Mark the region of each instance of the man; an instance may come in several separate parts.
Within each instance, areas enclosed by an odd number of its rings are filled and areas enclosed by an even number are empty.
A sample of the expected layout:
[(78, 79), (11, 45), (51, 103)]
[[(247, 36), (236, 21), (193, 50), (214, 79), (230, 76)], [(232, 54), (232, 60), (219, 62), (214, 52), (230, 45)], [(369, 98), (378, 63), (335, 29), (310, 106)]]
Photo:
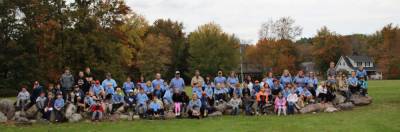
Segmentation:
[(152, 81), (152, 86), (154, 87), (158, 85), (159, 85), (162, 90), (165, 90), (164, 84), (164, 80), (162, 79), (161, 78), (161, 74), (160, 73), (156, 73), (155, 79)]
[(199, 70), (195, 70), (195, 75), (192, 79), (191, 82), (191, 86), (192, 86), (196, 83), (197, 84), (202, 83), (200, 84), (204, 84), (204, 80), (203, 77), (200, 76), (200, 74)]
[(113, 78), (112, 80), (111, 73), (107, 73), (106, 75), (106, 79), (104, 80), (103, 80), (102, 84), (103, 88), (107, 88), (107, 85), (111, 83), (112, 87), (115, 89), (117, 86), (117, 84), (115, 80)]
[(224, 84), (225, 86), (226, 82), (226, 79), (223, 75), (222, 71), (220, 70), (219, 70), (217, 75), (218, 76), (214, 78), (214, 84), (219, 84), (217, 83), (221, 84)]
[(348, 80), (349, 88), (352, 94), (353, 94), (357, 91), (359, 90), (358, 80), (356, 76), (356, 72), (354, 71), (351, 72), (351, 77), (348, 78)]
[(180, 91), (180, 92), (184, 90), (185, 85), (184, 81), (180, 76), (180, 72), (178, 71), (175, 72), (175, 77), (171, 79), (170, 86), (170, 88), (176, 89)]
[(331, 77), (331, 76), (335, 77), (336, 76), (335, 63), (334, 62), (330, 62), (330, 66), (328, 70), (327, 71), (327, 77)]
[(63, 73), (60, 79), (61, 89), (64, 99), (65, 100), (69, 97), (68, 92), (69, 94), (72, 90), (72, 88), (74, 84), (75, 80), (69, 69), (70, 68), (67, 68), (64, 73), (64, 75)]
[[(76, 82), (74, 83), (79, 85), (81, 90), (83, 90), (84, 93), (88, 92), (90, 88), (90, 85), (88, 81), (85, 76), (83, 71), (79, 71), (78, 76), (75, 80)], [(91, 82), (91, 79), (90, 80)]]
[(359, 79), (363, 77), (366, 81), (367, 79), (367, 73), (363, 66), (361, 64), (356, 72), (356, 77)]

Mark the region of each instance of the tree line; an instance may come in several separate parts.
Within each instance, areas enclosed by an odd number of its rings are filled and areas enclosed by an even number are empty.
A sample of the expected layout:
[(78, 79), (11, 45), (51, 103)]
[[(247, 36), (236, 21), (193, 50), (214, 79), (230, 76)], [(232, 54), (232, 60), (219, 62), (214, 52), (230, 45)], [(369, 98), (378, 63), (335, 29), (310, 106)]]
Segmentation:
[[(75, 73), (89, 66), (99, 79), (103, 79), (106, 72), (110, 72), (116, 80), (122, 80), (127, 76), (137, 77), (142, 74), (148, 79), (153, 78), (154, 73), (158, 72), (167, 77), (172, 77), (176, 70), (181, 71), (183, 78), (188, 79), (197, 68), (203, 75), (213, 75), (220, 69), (225, 71), (238, 70), (240, 61), (240, 39), (233, 34), (224, 32), (220, 25), (211, 22), (200, 26), (194, 31), (188, 33), (183, 31), (184, 27), (182, 22), (166, 19), (159, 19), (151, 23), (142, 16), (134, 12), (121, 0), (94, 1), (82, 0), (31, 0), (27, 1), (11, 0), (3, 0), (0, 4), (0, 89), (17, 89), (22, 85), (29, 85), (35, 80), (44, 81), (41, 83), (57, 82), (64, 68), (68, 67)], [(301, 33), (302, 28), (296, 24), (293, 18), (283, 17), (275, 21), (269, 20), (260, 27), (260, 39), (253, 45), (245, 49), (244, 59), (261, 67), (270, 67), (274, 70), (288, 69), (293, 70), (299, 69), (299, 63), (305, 61), (314, 61), (320, 70), (325, 70), (329, 61), (337, 61), (340, 55), (362, 54), (371, 55), (382, 69), (383, 73), (389, 78), (399, 78), (400, 66), (399, 49), (400, 27), (389, 24), (382, 29), (371, 35), (358, 34), (354, 35), (341, 35), (329, 30), (325, 27), (321, 28), (315, 37), (295, 40)]]

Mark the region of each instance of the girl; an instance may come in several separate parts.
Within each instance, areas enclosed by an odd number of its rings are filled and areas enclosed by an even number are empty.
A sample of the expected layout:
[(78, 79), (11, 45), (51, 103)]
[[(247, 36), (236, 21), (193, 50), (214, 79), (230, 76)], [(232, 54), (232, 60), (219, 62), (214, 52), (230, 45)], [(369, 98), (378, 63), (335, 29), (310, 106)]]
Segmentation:
[(126, 82), (123, 83), (123, 87), (122, 87), (124, 91), (124, 93), (127, 97), (128, 95), (128, 93), (134, 90), (134, 84), (131, 80), (131, 77), (127, 77)]
[(318, 98), (321, 103), (325, 103), (327, 99), (327, 91), (328, 93), (327, 87), (325, 83), (326, 82), (321, 82), (321, 84), (317, 89), (316, 94)]
[(256, 98), (258, 109), (258, 113), (259, 113), (263, 114), (267, 112), (264, 109), (264, 108), (268, 101), (268, 95), (265, 91), (265, 90), (264, 86), (263, 88), (261, 88), (259, 92), (256, 94)]
[(176, 116), (180, 116), (181, 112), (182, 97), (180, 92), (176, 89), (175, 89), (173, 94), (172, 97), (174, 104), (174, 110), (176, 111), (174, 111)]
[(288, 114), (294, 114), (294, 110), (297, 102), (298, 101), (298, 97), (294, 90), (290, 90), (289, 89), (290, 93), (287, 97), (288, 107)]
[(279, 113), (278, 114), (279, 117), (282, 112), (286, 117), (286, 100), (282, 95), (280, 92), (277, 97), (275, 99), (275, 112)]
[(58, 94), (57, 97), (57, 98), (54, 102), (54, 109), (56, 120), (54, 121), (59, 122), (63, 120), (63, 116), (62, 111), (64, 107), (65, 104), (62, 94)]
[(239, 81), (237, 77), (236, 78), (236, 73), (233, 71), (231, 71), (230, 75), (227, 79), (227, 83), (229, 90), (229, 94), (232, 98), (234, 90), (236, 87), (235, 85), (238, 83), (239, 83)]
[(289, 70), (285, 69), (283, 72), (283, 73), (280, 79), (280, 83), (283, 85), (289, 84), (292, 83), (292, 78), (290, 73)]

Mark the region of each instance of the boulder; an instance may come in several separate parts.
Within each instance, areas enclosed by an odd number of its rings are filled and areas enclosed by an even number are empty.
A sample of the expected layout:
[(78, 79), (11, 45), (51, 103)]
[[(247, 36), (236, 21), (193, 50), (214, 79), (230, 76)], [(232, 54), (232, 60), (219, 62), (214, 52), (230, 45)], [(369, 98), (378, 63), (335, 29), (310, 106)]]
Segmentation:
[(210, 114), (207, 115), (210, 117), (222, 116), (222, 112), (218, 111), (216, 111)]
[(344, 103), (346, 99), (343, 95), (336, 93), (336, 96), (334, 100), (333, 101), (334, 104), (339, 104)]
[(227, 107), (227, 106), (226, 102), (222, 101), (217, 101), (219, 102), (216, 102), (215, 108), (217, 111), (224, 112)]
[(330, 113), (338, 111), (338, 109), (334, 107), (327, 107), (324, 112), (326, 112)]
[(231, 115), (231, 114), (233, 110), (231, 109), (225, 109), (223, 113), (225, 115)]
[(8, 120), (6, 115), (4, 115), (1, 111), (0, 114), (0, 123), (8, 122), (6, 121)]
[(118, 108), (117, 108), (116, 112), (120, 113), (124, 113), (125, 109), (124, 109), (123, 105), (121, 106)]
[(31, 106), (31, 107), (26, 110), (24, 114), (25, 114), (24, 117), (32, 119), (32, 118), (36, 118), (36, 116), (38, 112), (38, 108), (34, 105)]
[(65, 111), (65, 117), (69, 119), (70, 117), (71, 119), (71, 117), (75, 112), (76, 114), (77, 108), (74, 104), (69, 103), (66, 108)]
[(80, 114), (75, 113), (71, 115), (68, 119), (69, 122), (77, 122), (83, 119), (82, 115)]
[(8, 99), (1, 99), (0, 102), (0, 112), (2, 112), (6, 117), (7, 115), (7, 119), (10, 119), (8, 120), (12, 119), (13, 115), (14, 116), (15, 111), (14, 102), (12, 100)]
[(319, 103), (315, 104), (311, 104), (304, 106), (306, 107), (301, 108), (299, 112), (302, 114), (316, 112), (323, 111), (325, 107), (323, 107), (325, 106)]
[(174, 119), (176, 117), (174, 112), (170, 111), (166, 111), (168, 112), (165, 112), (165, 119)]
[(368, 96), (354, 95), (351, 97), (351, 103), (352, 101), (354, 105), (358, 106), (369, 105), (371, 102), (372, 104), (372, 97)]
[(122, 120), (130, 120), (128, 119), (132, 120), (132, 117), (128, 115), (124, 114), (119, 114), (119, 119)]
[(337, 105), (337, 107), (341, 110), (352, 110), (354, 106), (355, 105), (351, 102), (345, 102), (347, 103), (342, 103)]
[(133, 115), (133, 120), (139, 120), (140, 118), (140, 116), (138, 115)]

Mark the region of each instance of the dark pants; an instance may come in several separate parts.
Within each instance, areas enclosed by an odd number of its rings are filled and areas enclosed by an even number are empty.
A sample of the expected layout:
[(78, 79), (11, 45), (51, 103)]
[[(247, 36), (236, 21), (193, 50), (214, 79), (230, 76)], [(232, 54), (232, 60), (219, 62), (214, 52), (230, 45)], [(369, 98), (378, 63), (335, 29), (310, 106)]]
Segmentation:
[(361, 90), (361, 94), (362, 96), (366, 96), (368, 94), (367, 89), (362, 88)]
[(327, 102), (325, 101), (327, 101), (327, 97), (328, 95), (324, 93), (319, 93), (318, 97), (320, 100), (321, 101)]
[(122, 103), (114, 103), (116, 104), (112, 104), (112, 108), (111, 113), (112, 114), (119, 108), (124, 104)]
[(250, 102), (244, 104), (245, 110), (245, 114), (247, 115), (251, 115), (253, 113), (252, 108), (253, 103), (248, 103)]
[(62, 109), (60, 110), (54, 109), (55, 115), (56, 122), (57, 120), (58, 122), (63, 121), (63, 114)]
[(355, 93), (358, 91), (359, 91), (359, 86), (357, 86), (349, 85), (349, 89), (353, 95)]
[(263, 113), (261, 114), (266, 113), (266, 110), (264, 110), (266, 103), (265, 101), (259, 101), (258, 104), (258, 109), (259, 113)]
[(154, 109), (150, 109), (146, 112), (150, 115), (157, 115), (155, 114), (163, 115), (164, 113), (163, 109), (153, 110)]
[(291, 102), (288, 102), (288, 114), (294, 114), (295, 104)]

